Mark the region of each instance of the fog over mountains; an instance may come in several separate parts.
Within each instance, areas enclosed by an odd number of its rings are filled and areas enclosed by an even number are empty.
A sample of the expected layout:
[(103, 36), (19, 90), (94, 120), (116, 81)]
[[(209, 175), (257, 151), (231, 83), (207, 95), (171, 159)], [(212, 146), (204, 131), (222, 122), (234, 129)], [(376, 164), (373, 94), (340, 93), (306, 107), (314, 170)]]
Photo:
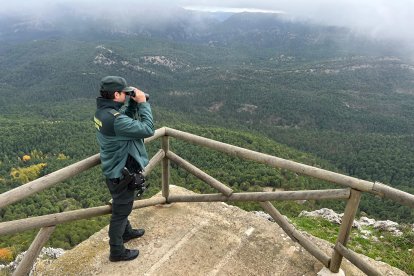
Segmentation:
[(109, 36), (132, 37), (137, 36), (165, 38), (175, 41), (206, 44), (214, 46), (227, 46), (232, 45), (279, 49), (298, 55), (307, 55), (314, 51), (317, 53), (323, 46), (324, 55), (330, 56), (345, 55), (395, 55), (409, 58), (413, 56), (414, 50), (406, 44), (402, 44), (400, 40), (382, 39), (374, 38), (355, 32), (349, 28), (320, 25), (306, 21), (293, 20), (288, 15), (281, 13), (245, 12), (241, 13), (229, 12), (209, 12), (187, 9), (174, 5), (163, 6), (159, 5), (144, 6), (132, 5), (129, 10), (124, 6), (117, 6), (109, 13), (107, 7), (99, 7), (85, 6), (79, 7), (63, 3), (59, 3), (29, 14), (26, 10), (5, 15), (0, 18), (0, 41), (4, 43), (11, 43), (50, 38), (71, 38), (91, 40), (98, 39), (104, 39)]

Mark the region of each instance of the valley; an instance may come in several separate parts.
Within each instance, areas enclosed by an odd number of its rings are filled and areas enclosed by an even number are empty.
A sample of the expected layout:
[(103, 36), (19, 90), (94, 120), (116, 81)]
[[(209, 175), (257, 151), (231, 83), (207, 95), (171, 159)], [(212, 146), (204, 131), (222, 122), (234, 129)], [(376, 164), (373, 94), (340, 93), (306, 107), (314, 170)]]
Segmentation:
[[(23, 184), (23, 180), (44, 175), (92, 155), (98, 152), (92, 120), (101, 77), (107, 75), (122, 75), (130, 83), (149, 93), (157, 127), (168, 126), (220, 141), (371, 181), (378, 181), (413, 194), (414, 164), (414, 64), (407, 52), (395, 49), (394, 44), (353, 35), (347, 29), (287, 22), (276, 15), (238, 14), (221, 21), (208, 17), (193, 23), (191, 31), (179, 20), (170, 24), (169, 29), (133, 28), (108, 30), (107, 25), (79, 30), (73, 27), (77, 22), (62, 22), (68, 28), (62, 31), (59, 24), (47, 31), (19, 29), (19, 39), (14, 39), (12, 21), (0, 34), (0, 94), (0, 192), (6, 191)], [(210, 151), (178, 143), (172, 143), (174, 151), (238, 191), (257, 191), (269, 188), (291, 190), (332, 187), (332, 185), (282, 170), (276, 170), (222, 156)], [(96, 169), (24, 201), (0, 210), (0, 221), (4, 221), (105, 204), (109, 198), (100, 170)], [(51, 240), (51, 245), (68, 249), (72, 247), (107, 224), (108, 217), (61, 226)], [(361, 202), (360, 211), (376, 219), (391, 219), (403, 223), (413, 223), (414, 210), (368, 196)], [(200, 193), (212, 191), (191, 175), (173, 165), (172, 176), (173, 183)], [(301, 211), (324, 207), (343, 210), (337, 202), (314, 202), (302, 204), (290, 203), (279, 204), (278, 208), (289, 216), (296, 217)], [(0, 239), (1, 247), (15, 245), (18, 252), (25, 249), (34, 232)], [(160, 187), (160, 169), (150, 175), (151, 188), (146, 198), (158, 192)], [(26, 168), (27, 177), (13, 177), (12, 170)], [(258, 210), (259, 206), (247, 203), (238, 205), (247, 210)], [(160, 145), (149, 145), (150, 156), (155, 153)], [(37, 172), (37, 164), (46, 164)], [(186, 19), (193, 20), (193, 14)]]

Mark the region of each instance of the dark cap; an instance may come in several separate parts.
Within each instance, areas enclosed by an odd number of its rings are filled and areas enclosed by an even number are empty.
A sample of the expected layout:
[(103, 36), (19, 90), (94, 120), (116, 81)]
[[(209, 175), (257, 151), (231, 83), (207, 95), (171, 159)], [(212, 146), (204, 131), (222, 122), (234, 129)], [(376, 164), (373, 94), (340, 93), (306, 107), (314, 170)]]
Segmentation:
[(117, 76), (107, 76), (101, 79), (101, 85), (100, 90), (102, 91), (111, 92), (113, 93), (117, 91), (119, 92), (123, 91), (125, 92), (129, 92), (134, 91), (134, 87), (127, 86), (127, 83), (125, 79), (121, 77)]

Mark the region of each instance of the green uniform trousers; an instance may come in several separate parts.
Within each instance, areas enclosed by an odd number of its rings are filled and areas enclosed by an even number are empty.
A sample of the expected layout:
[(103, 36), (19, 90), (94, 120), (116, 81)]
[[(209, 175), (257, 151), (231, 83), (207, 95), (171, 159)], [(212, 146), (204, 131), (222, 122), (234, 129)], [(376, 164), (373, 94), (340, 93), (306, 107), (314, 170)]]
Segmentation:
[(131, 213), (132, 209), (133, 202), (125, 204), (112, 204), (112, 213), (110, 221), (109, 230), (108, 234), (110, 239), (109, 241), (110, 247), (110, 252), (111, 256), (115, 256), (120, 255), (124, 253), (125, 249), (123, 241), (123, 236), (127, 236), (132, 233), (132, 228), (128, 219), (129, 214)]
[(132, 210), (134, 196), (134, 192), (127, 189), (127, 185), (124, 187), (120, 187), (121, 184), (117, 180), (107, 179), (106, 183), (111, 193), (113, 199), (112, 206), (112, 213), (110, 221), (108, 236), (109, 235), (110, 252), (111, 256), (117, 256), (123, 254), (125, 250), (123, 239), (123, 236), (127, 236), (131, 234), (132, 230), (128, 217)]

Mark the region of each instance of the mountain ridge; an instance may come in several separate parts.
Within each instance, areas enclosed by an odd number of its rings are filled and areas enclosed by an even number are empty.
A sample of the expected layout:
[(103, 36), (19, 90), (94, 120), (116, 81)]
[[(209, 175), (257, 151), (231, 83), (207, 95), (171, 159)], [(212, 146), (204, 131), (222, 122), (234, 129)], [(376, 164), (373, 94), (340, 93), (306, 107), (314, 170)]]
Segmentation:
[[(320, 58), (333, 53), (350, 52), (354, 54), (363, 53), (367, 55), (410, 55), (410, 51), (401, 48), (402, 44), (398, 41), (384, 39), (372, 38), (361, 33), (357, 33), (345, 27), (327, 26), (310, 22), (294, 20), (279, 14), (245, 12), (232, 14), (222, 21), (211, 13), (189, 10), (176, 6), (169, 9), (157, 7), (148, 7), (144, 9), (124, 10), (124, 15), (115, 22), (99, 14), (99, 10), (95, 13), (82, 10), (70, 9), (64, 13), (64, 9), (59, 7), (53, 8), (42, 17), (38, 15), (8, 15), (0, 20), (0, 41), (9, 42), (25, 42), (36, 39), (45, 39), (70, 37), (83, 40), (98, 39), (103, 39), (107, 36), (138, 36), (164, 38), (174, 41), (206, 44), (217, 43), (222, 46), (233, 45), (251, 45), (257, 47), (277, 47), (284, 51), (293, 51), (297, 56), (304, 52), (308, 55), (315, 51)], [(325, 49), (325, 53), (319, 51), (320, 46)]]
[[(123, 26), (101, 25), (99, 20), (90, 25), (79, 16), (79, 24), (85, 24), (80, 29), (70, 25), (55, 32), (5, 32), (8, 22), (0, 25), (0, 74), (0, 121), (2, 126), (0, 164), (0, 190), (5, 191), (21, 184), (10, 175), (11, 168), (32, 166), (47, 161), (48, 165), (41, 173), (47, 173), (98, 152), (90, 118), (95, 108), (94, 98), (98, 96), (100, 77), (107, 75), (122, 75), (132, 84), (150, 93), (156, 123), (185, 130), (217, 140), (225, 140), (243, 147), (264, 150), (293, 159), (371, 181), (380, 181), (413, 194), (414, 150), (412, 137), (414, 132), (413, 62), (399, 50), (393, 51), (393, 42), (379, 41), (344, 30), (270, 18), (259, 21), (260, 14), (241, 14), (222, 22), (193, 13), (193, 17), (172, 21), (169, 26), (156, 26), (150, 30), (138, 25)], [(1, 220), (8, 220), (27, 215), (37, 215), (100, 205), (108, 199), (100, 171), (96, 169), (54, 188), (48, 193), (37, 195), (0, 212)], [(220, 157), (214, 153), (187, 146), (177, 145), (178, 153), (220, 178), (234, 188), (245, 191), (255, 191), (267, 186), (284, 186), (288, 189), (322, 185), (284, 170), (278, 171), (240, 165), (233, 160)], [(414, 210), (386, 201), (367, 196), (361, 203), (360, 210), (378, 218), (411, 222)], [(54, 241), (69, 247), (79, 243), (93, 227), (102, 226), (103, 221), (89, 221), (64, 226), (56, 231)], [(174, 183), (182, 183), (199, 192), (207, 191), (198, 181), (172, 165)], [(33, 233), (24, 233), (18, 237), (3, 238), (1, 242), (24, 247)], [(301, 151), (294, 154), (285, 150), (277, 151), (280, 145), (268, 142), (274, 141)], [(296, 205), (276, 206), (290, 214), (299, 212)], [(271, 28), (259, 29), (266, 20), (275, 20)], [(194, 159), (194, 152), (205, 152), (206, 160)], [(160, 176), (159, 171), (154, 171), (153, 184)], [(33, 156), (31, 162), (22, 161), (25, 155)], [(185, 21), (198, 23), (187, 29)], [(253, 210), (255, 206), (246, 203), (243, 208)], [(252, 22), (239, 26), (244, 17)], [(70, 21), (78, 17), (61, 19)]]

